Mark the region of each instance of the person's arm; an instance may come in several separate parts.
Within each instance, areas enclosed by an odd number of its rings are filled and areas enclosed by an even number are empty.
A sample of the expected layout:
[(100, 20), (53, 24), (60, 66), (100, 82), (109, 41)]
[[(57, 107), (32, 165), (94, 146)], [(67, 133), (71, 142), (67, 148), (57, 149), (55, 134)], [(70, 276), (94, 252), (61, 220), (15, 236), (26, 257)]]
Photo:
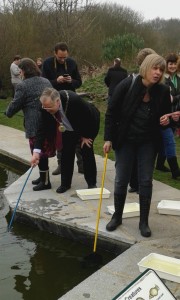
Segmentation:
[(19, 68), (16, 64), (12, 64), (11, 67), (11, 71), (15, 77), (16, 76), (19, 77), (20, 73), (20, 69)]
[(163, 94), (162, 95), (163, 100), (161, 101), (160, 118), (160, 125), (164, 127), (164, 126), (168, 126), (170, 124), (171, 110), (172, 112), (171, 101), (170, 88), (169, 90), (168, 86), (163, 86), (164, 90)]
[(23, 109), (25, 96), (25, 89), (24, 89), (22, 84), (21, 83), (17, 85), (17, 86), (13, 100), (12, 100), (7, 108), (5, 113), (7, 117), (11, 118), (11, 117), (22, 109)]
[(41, 150), (39, 149), (34, 149), (33, 152), (33, 154), (30, 161), (31, 166), (34, 167), (38, 165), (39, 163), (40, 158), (40, 154)]
[(112, 143), (112, 138), (115, 127), (117, 127), (117, 118), (119, 122), (120, 117), (121, 109), (123, 102), (128, 92), (131, 87), (131, 82), (132, 84), (133, 77), (129, 77), (125, 79), (118, 84), (115, 89), (113, 95), (109, 104), (108, 105), (105, 115), (105, 122), (104, 137), (104, 141), (111, 141)]

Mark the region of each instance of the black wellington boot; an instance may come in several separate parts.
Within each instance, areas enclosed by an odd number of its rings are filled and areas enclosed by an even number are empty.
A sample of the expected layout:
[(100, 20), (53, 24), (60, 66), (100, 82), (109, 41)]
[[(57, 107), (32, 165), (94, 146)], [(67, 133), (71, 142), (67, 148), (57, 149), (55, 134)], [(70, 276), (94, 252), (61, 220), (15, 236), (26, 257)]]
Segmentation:
[(106, 225), (106, 230), (109, 231), (114, 231), (118, 226), (122, 224), (122, 216), (125, 202), (126, 196), (126, 194), (118, 195), (114, 194), (114, 203), (115, 211), (112, 217), (110, 222)]
[(34, 187), (33, 188), (34, 191), (39, 191), (44, 190), (51, 189), (51, 184), (49, 178), (49, 170), (45, 170), (47, 171), (40, 171), (40, 178), (41, 180), (39, 184)]
[(172, 177), (173, 179), (177, 179), (177, 177), (180, 177), (180, 169), (177, 161), (177, 157), (175, 156), (173, 157), (167, 159), (167, 160), (170, 167), (171, 173), (172, 173)]
[(139, 228), (142, 236), (145, 237), (150, 237), (151, 235), (151, 231), (148, 224), (148, 220), (150, 208), (151, 200), (146, 198), (147, 197), (140, 196), (140, 219)]
[(34, 185), (38, 185), (40, 183), (41, 179), (40, 177), (32, 181), (33, 186)]

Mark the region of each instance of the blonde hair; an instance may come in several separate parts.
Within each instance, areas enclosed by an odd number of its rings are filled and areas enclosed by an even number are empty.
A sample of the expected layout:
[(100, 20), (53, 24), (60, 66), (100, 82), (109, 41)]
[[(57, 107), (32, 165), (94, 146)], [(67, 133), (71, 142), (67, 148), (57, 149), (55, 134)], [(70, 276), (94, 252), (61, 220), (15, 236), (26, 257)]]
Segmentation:
[(159, 66), (163, 73), (159, 81), (160, 82), (162, 82), (166, 67), (166, 63), (165, 59), (161, 56), (157, 54), (150, 54), (146, 56), (146, 57), (142, 63), (139, 70), (139, 74), (145, 79), (148, 71), (154, 67), (157, 66)]
[(58, 91), (56, 89), (52, 88), (45, 88), (42, 93), (40, 97), (40, 100), (42, 104), (45, 100), (46, 101), (47, 98), (50, 97), (52, 102), (55, 102), (56, 100), (60, 100), (60, 95)]

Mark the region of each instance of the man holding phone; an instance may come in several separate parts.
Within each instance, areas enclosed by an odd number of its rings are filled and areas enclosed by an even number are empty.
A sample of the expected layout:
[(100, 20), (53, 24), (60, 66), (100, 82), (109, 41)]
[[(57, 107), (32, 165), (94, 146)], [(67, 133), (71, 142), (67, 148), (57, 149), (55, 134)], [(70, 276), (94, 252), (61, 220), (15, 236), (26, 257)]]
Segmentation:
[[(79, 72), (77, 64), (74, 59), (68, 56), (69, 54), (69, 50), (67, 44), (63, 42), (60, 42), (55, 45), (54, 50), (54, 56), (45, 59), (43, 65), (42, 76), (48, 79), (51, 83), (54, 88), (59, 91), (64, 90), (69, 90), (74, 91), (82, 85), (82, 81), (81, 76)], [(83, 173), (83, 164), (80, 146), (81, 145), (77, 144), (76, 151), (78, 170), (79, 173)], [(57, 155), (58, 167), (51, 173), (54, 175), (60, 174), (61, 170), (61, 152), (57, 151)]]
[(55, 44), (54, 51), (54, 56), (48, 58), (44, 60), (42, 75), (49, 80), (54, 88), (59, 91), (62, 90), (70, 90), (74, 91), (82, 85), (81, 75), (80, 75), (77, 64), (74, 59), (68, 56), (69, 52), (67, 44), (63, 42), (62, 42)]

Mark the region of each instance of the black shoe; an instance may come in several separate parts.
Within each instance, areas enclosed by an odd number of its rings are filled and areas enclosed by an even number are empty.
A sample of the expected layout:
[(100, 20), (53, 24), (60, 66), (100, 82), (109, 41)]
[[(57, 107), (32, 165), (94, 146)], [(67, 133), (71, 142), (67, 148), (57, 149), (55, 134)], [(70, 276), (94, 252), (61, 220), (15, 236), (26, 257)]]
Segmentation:
[(58, 187), (56, 191), (58, 193), (63, 193), (70, 189), (72, 187), (70, 186), (62, 186), (62, 185)]
[(96, 185), (88, 185), (88, 189), (98, 188), (97, 187)]
[(33, 186), (34, 185), (38, 185), (41, 181), (41, 178), (40, 177), (37, 179), (32, 181)]
[(156, 166), (156, 170), (158, 170), (164, 172), (170, 172), (170, 169), (163, 165), (164, 166)]
[(109, 231), (114, 231), (118, 226), (122, 224), (122, 220), (123, 219), (119, 218), (113, 216), (111, 220), (106, 226), (106, 230)]
[(34, 191), (39, 191), (44, 190), (51, 189), (51, 183), (48, 183), (47, 186), (44, 182), (40, 182), (39, 184), (34, 187), (33, 188)]
[(129, 193), (134, 193), (135, 192), (139, 193), (137, 188), (132, 188), (131, 186), (128, 190)]
[(150, 237), (151, 235), (151, 231), (148, 225), (149, 224), (141, 223), (143, 224), (139, 224), (139, 228), (142, 236), (145, 237)]

